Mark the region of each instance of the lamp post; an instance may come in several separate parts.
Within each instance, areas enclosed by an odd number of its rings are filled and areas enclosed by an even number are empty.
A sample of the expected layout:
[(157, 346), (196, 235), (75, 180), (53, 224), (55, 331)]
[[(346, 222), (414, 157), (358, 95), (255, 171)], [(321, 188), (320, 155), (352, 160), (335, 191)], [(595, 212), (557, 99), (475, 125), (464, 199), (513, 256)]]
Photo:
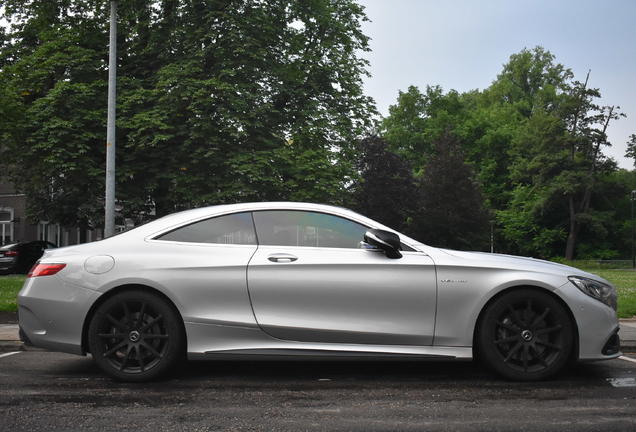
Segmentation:
[(114, 235), (115, 227), (115, 172), (116, 128), (115, 124), (116, 114), (116, 74), (117, 56), (116, 52), (117, 44), (117, 0), (110, 0), (110, 31), (109, 54), (108, 83), (108, 103), (107, 126), (106, 155), (105, 205), (105, 211), (104, 238)]
[(631, 190), (631, 217), (632, 239), (631, 243), (632, 249), (632, 269), (636, 269), (635, 241), (636, 227), (634, 221), (634, 203), (636, 200), (636, 190)]

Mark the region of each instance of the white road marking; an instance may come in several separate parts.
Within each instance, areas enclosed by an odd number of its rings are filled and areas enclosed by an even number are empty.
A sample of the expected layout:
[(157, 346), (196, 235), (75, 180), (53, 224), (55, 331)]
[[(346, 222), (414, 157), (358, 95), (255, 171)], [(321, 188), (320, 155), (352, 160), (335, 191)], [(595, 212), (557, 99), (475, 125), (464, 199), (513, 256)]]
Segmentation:
[(0, 358), (7, 357), (15, 354), (19, 354), (21, 352), (19, 351), (15, 352), (11, 352), (2, 354), (0, 354)]
[(607, 381), (614, 387), (636, 387), (636, 378), (630, 377), (626, 378), (607, 378)]
[(633, 359), (629, 357), (625, 356), (620, 356), (619, 359), (627, 361), (634, 363), (636, 363), (636, 359)]

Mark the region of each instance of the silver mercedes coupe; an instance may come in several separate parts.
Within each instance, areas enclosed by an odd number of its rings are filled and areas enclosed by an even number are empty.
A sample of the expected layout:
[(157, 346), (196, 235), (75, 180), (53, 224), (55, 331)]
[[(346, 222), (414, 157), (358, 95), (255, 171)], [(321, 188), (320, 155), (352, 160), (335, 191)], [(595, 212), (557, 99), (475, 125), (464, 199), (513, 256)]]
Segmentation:
[(257, 359), (285, 356), (310, 359), (355, 358), (480, 360), (502, 376), (514, 380), (541, 380), (552, 376), (573, 360), (607, 360), (620, 356), (615, 288), (601, 277), (570, 267), (536, 259), (486, 253), (447, 250), (428, 246), (345, 208), (307, 203), (278, 202), (211, 206), (172, 214), (102, 241), (48, 251), (32, 269), (18, 297), (20, 333), (26, 344), (81, 355), (90, 353), (101, 370), (118, 380), (146, 382), (170, 371), (183, 359)]

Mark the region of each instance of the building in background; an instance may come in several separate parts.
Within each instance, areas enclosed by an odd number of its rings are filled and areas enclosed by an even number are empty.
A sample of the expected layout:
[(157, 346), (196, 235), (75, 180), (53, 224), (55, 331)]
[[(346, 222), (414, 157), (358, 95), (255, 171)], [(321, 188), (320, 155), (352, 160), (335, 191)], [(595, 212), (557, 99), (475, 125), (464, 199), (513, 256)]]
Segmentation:
[(90, 229), (82, 230), (78, 227), (67, 227), (47, 221), (30, 222), (26, 216), (26, 210), (28, 197), (24, 194), (17, 192), (15, 188), (7, 179), (0, 177), (0, 245), (38, 240), (45, 240), (60, 246), (65, 246), (98, 240), (102, 238), (102, 231), (98, 229)]

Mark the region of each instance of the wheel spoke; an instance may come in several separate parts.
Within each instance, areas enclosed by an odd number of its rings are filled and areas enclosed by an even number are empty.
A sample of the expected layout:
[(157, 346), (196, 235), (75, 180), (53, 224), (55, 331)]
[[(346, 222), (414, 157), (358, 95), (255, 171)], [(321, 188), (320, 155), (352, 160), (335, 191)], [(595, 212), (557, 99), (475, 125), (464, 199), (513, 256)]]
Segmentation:
[(547, 307), (546, 308), (540, 315), (535, 318), (531, 324), (531, 327), (535, 326), (547, 316), (551, 308)]
[(169, 335), (165, 334), (154, 334), (150, 333), (148, 334), (142, 334), (142, 338), (145, 339), (168, 339), (169, 337)]
[(508, 362), (516, 352), (520, 351), (519, 350), (522, 346), (523, 345), (522, 342), (518, 342), (508, 353), (508, 355), (504, 358), (504, 362)]
[(125, 355), (123, 360), (119, 368), (120, 371), (123, 371), (125, 368), (128, 362), (130, 355), (130, 354), (133, 350), (133, 346), (132, 345), (128, 345), (128, 348)]
[(97, 335), (98, 337), (106, 339), (123, 339), (127, 337), (127, 335), (126, 334), (118, 333), (102, 333)]
[(121, 330), (125, 330), (125, 326), (124, 325), (109, 314), (106, 314), (106, 318), (116, 327)]
[(142, 332), (146, 330), (152, 326), (153, 325), (160, 321), (163, 317), (162, 315), (159, 315), (153, 319), (140, 328), (139, 331)]
[(143, 302), (141, 306), (138, 318), (136, 324), (137, 327), (143, 323), (143, 319), (145, 312), (146, 306), (146, 302)]
[(522, 359), (523, 361), (524, 372), (527, 372), (528, 367), (529, 353), (529, 348), (527, 344), (524, 344), (523, 347)]
[(141, 345), (137, 345), (135, 348), (136, 352), (137, 360), (139, 364), (141, 371), (144, 372), (145, 368), (145, 364), (143, 360), (143, 356), (141, 352)]
[(534, 346), (530, 346), (530, 349), (535, 353), (535, 357), (541, 364), (543, 366), (547, 368), (548, 367), (548, 363), (546, 361), (543, 357), (541, 353), (538, 352)]
[(140, 344), (145, 348), (153, 355), (156, 357), (161, 358), (162, 356), (162, 354), (161, 354), (155, 350), (152, 346), (143, 341)]
[(494, 344), (498, 344), (497, 345), (511, 342), (519, 340), (519, 336), (517, 335), (513, 335), (515, 336), (512, 336), (497, 340), (494, 341)]
[(560, 324), (555, 326), (541, 329), (536, 330), (535, 334), (538, 335), (550, 333), (560, 330), (563, 327)]
[(536, 339), (535, 342), (536, 343), (555, 350), (561, 350), (561, 346), (545, 341), (544, 341), (540, 339)]
[(127, 343), (127, 341), (122, 341), (124, 342), (121, 342), (110, 349), (108, 351), (104, 352), (103, 357), (107, 357), (117, 351), (121, 348), (125, 346)]
[(123, 302), (124, 315), (125, 321), (125, 326), (126, 324), (129, 328), (131, 326), (132, 322), (129, 308), (127, 302)]
[(512, 320), (516, 325), (520, 327), (524, 327), (525, 325), (518, 316), (516, 310), (511, 306), (513, 305), (508, 305), (508, 309), (510, 313), (510, 316)]

